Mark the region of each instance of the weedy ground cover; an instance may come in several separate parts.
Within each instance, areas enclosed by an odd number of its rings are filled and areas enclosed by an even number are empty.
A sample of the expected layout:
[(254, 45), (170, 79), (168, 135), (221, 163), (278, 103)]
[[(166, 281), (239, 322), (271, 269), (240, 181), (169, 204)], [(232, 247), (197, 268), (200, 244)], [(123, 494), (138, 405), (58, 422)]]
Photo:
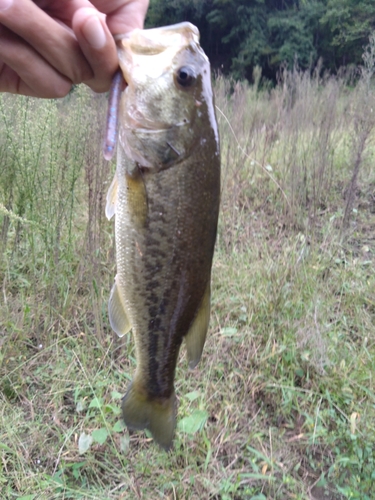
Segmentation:
[(101, 142), (106, 100), (79, 88), (63, 101), (45, 101), (2, 95), (0, 102), (0, 284), (0, 492), (3, 499), (209, 499), (215, 500), (314, 499), (371, 499), (375, 488), (375, 398), (374, 394), (375, 352), (375, 151), (374, 147), (375, 99), (370, 86), (371, 60), (356, 85), (349, 87), (346, 77), (321, 77), (296, 71), (283, 73), (277, 88), (267, 90), (218, 78), (215, 87), (222, 146), (222, 205), (213, 273), (212, 321), (203, 357), (195, 371), (188, 372), (183, 347), (176, 375), (176, 391), (179, 397), (178, 424), (174, 450), (167, 454), (156, 447), (146, 433), (129, 434), (121, 422), (120, 402), (136, 365), (132, 338), (116, 339), (109, 327), (106, 304), (115, 272), (113, 224), (104, 219), (104, 200), (115, 166), (102, 161)]

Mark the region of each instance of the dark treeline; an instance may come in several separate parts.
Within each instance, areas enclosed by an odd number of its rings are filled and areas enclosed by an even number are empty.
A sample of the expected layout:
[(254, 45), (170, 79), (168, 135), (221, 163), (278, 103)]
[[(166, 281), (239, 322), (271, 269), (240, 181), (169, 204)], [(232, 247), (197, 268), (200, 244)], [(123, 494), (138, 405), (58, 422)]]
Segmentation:
[(275, 80), (280, 66), (285, 64), (291, 67), (296, 62), (301, 69), (312, 67), (321, 59), (323, 69), (333, 72), (344, 66), (361, 64), (363, 49), (367, 45), (369, 36), (375, 29), (375, 0), (150, 0), (150, 6), (146, 22), (147, 27), (160, 26), (189, 20), (199, 28), (201, 35), (201, 43), (211, 61), (213, 68), (219, 69), (226, 74), (231, 74), (237, 79), (252, 79), (253, 68), (257, 65), (261, 67), (263, 76)]

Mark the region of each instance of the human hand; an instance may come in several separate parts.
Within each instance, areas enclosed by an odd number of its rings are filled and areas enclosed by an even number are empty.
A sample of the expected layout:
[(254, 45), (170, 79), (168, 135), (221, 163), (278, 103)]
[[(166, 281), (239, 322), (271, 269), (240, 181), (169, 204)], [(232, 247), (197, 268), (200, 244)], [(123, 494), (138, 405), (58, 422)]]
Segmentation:
[(81, 0), (0, 0), (0, 91), (47, 98), (61, 97), (67, 94), (71, 88), (72, 84), (85, 83), (97, 92), (103, 92), (109, 89), (113, 74), (118, 66), (117, 49), (112, 35), (125, 33), (136, 28), (142, 28), (148, 6), (149, 0)]

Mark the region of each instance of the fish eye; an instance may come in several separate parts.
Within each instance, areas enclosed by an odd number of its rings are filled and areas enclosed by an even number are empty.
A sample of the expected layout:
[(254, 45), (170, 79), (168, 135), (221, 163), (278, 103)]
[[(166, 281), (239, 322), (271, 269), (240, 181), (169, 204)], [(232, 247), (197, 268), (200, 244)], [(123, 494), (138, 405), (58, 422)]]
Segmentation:
[(196, 78), (193, 69), (189, 67), (185, 66), (179, 68), (176, 73), (176, 79), (178, 84), (183, 87), (189, 87), (194, 83)]

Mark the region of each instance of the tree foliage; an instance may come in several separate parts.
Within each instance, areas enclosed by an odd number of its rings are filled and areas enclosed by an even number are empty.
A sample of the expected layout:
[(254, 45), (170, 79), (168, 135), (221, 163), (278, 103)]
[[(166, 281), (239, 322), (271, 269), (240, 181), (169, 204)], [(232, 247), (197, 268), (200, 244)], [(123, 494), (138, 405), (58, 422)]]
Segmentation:
[(265, 76), (275, 79), (281, 65), (293, 66), (296, 61), (301, 69), (305, 69), (316, 64), (320, 58), (324, 68), (336, 71), (342, 66), (361, 63), (361, 56), (371, 34), (375, 29), (375, 0), (150, 0), (150, 7), (146, 23), (148, 27), (172, 24), (188, 20), (198, 26), (201, 34), (201, 43), (211, 60), (213, 67), (240, 79), (244, 78), (251, 79), (254, 66), (260, 66)]
[(375, 31), (375, 2), (371, 0), (328, 0), (324, 14), (321, 19), (321, 24), (327, 27), (327, 31), (331, 37), (331, 44), (334, 59), (330, 62), (338, 66), (359, 62), (365, 46), (371, 33)]

